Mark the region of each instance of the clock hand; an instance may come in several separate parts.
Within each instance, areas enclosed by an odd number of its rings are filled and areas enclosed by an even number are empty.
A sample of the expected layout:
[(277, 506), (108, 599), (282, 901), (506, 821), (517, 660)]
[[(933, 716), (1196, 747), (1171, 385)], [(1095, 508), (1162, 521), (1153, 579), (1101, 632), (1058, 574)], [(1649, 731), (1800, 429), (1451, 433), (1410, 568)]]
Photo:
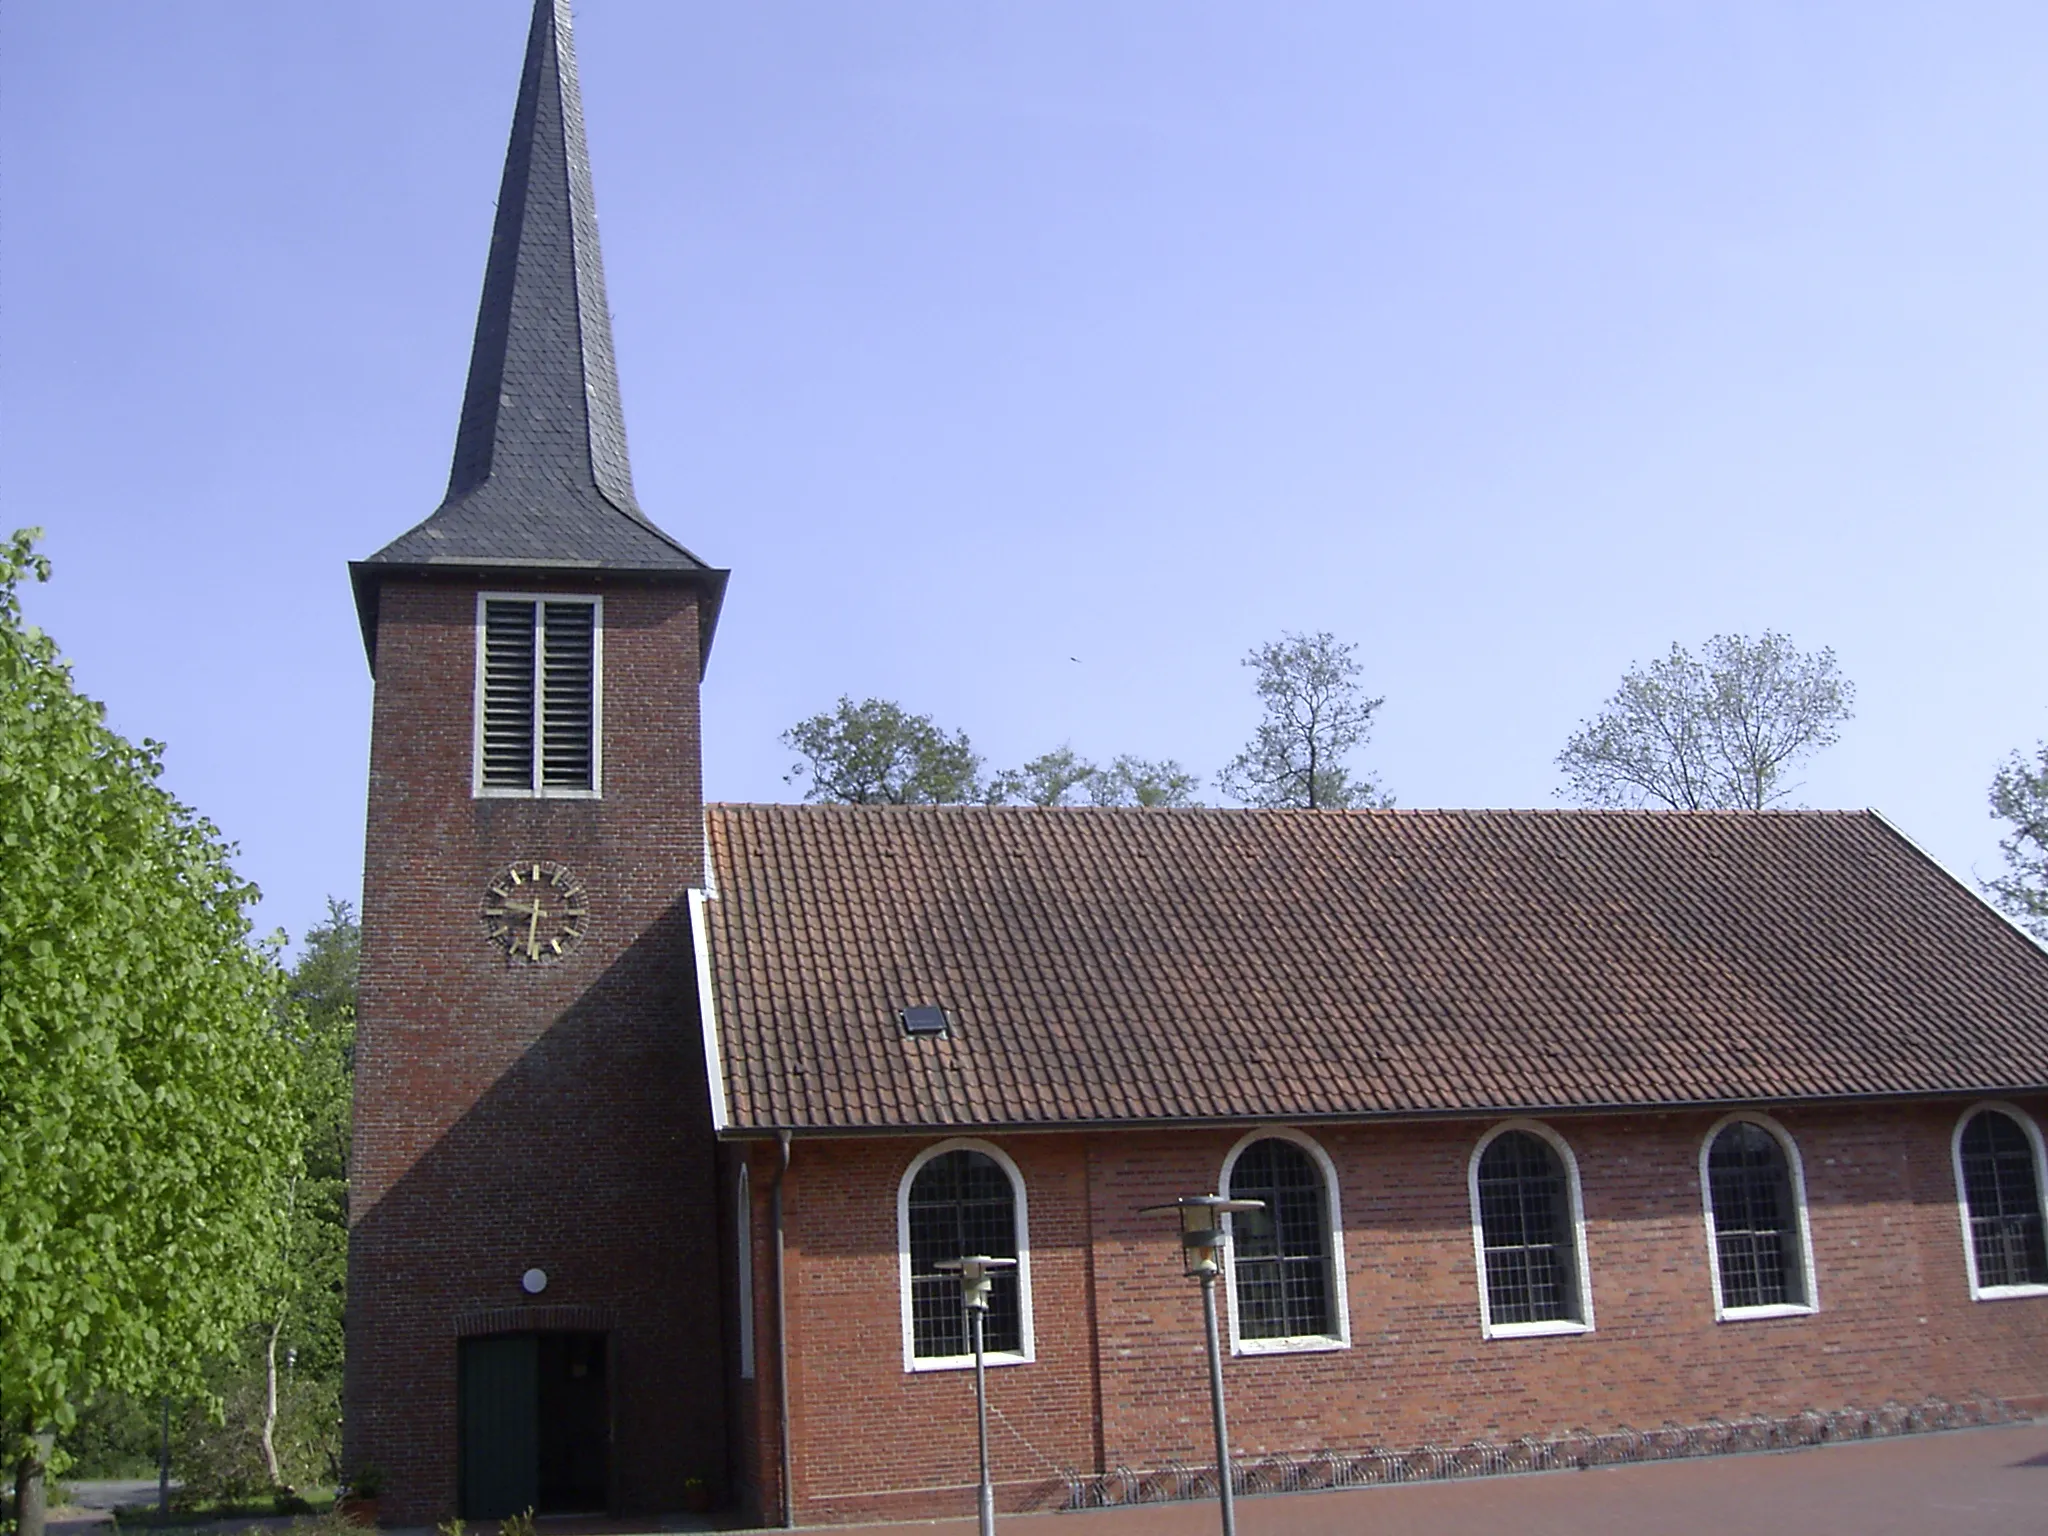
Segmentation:
[(542, 908), (537, 897), (531, 905), (531, 918), (527, 943), (530, 960), (538, 960), (538, 942), (537, 935), (538, 923)]

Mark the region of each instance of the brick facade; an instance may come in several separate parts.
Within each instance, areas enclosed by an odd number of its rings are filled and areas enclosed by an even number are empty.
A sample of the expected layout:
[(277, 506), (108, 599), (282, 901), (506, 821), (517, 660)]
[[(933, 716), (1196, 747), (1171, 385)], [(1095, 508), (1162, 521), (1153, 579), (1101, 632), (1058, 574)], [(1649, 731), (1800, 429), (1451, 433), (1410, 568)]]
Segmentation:
[[(375, 674), (352, 1154), (345, 1471), (382, 1473), (384, 1518), (417, 1526), (457, 1512), (463, 1339), (574, 1334), (576, 1408), (526, 1412), (525, 1378), (478, 1361), (568, 1356), (563, 1338), (469, 1344), (475, 1445), (531, 1471), (543, 1417), (578, 1454), (603, 1434), (611, 1509), (648, 1515), (684, 1507), (696, 1478), (752, 1516), (778, 1518), (785, 1434), (797, 1524), (968, 1512), (976, 1469), (971, 1371), (904, 1369), (897, 1193), (910, 1161), (935, 1141), (901, 1126), (1046, 1125), (992, 1140), (1020, 1168), (1028, 1199), (1033, 1358), (990, 1372), (993, 1450), (1005, 1508), (1057, 1503), (1062, 1476), (1209, 1459), (1199, 1303), (1167, 1219), (1140, 1209), (1211, 1189), (1247, 1124), (1274, 1115), (1361, 1121), (1316, 1130), (1340, 1192), (1349, 1347), (1230, 1359), (1233, 1442), (1248, 1455), (1499, 1440), (1938, 1397), (2048, 1401), (2048, 1296), (1970, 1300), (1949, 1145), (1965, 1088), (2048, 1083), (2048, 971), (2039, 953), (1872, 814), (1732, 816), (853, 807), (703, 808), (697, 683), (726, 579), (646, 520), (631, 491), (566, 0), (535, 0), (448, 496), (430, 517), (351, 571)], [(1779, 1114), (1802, 1152), (1819, 1298), (1813, 1315), (1716, 1322), (1701, 1206), (1700, 1151), (1715, 1112), (1560, 1115), (1581, 1176), (1595, 1329), (1570, 1336), (1484, 1338), (1467, 1177), (1482, 1105), (1861, 1102)], [(473, 794), (478, 591), (602, 596), (602, 794), (578, 799)], [(524, 861), (566, 864), (589, 895), (585, 936), (558, 964), (508, 963), (480, 922), (489, 883)], [(726, 1070), (707, 1083), (689, 895), (717, 865), (705, 934)], [(958, 1015), (958, 1032), (906, 1042), (896, 1010), (926, 1000)], [(1111, 1129), (1194, 1117), (1237, 1130)], [(739, 1363), (741, 1310), (751, 1309), (756, 1370)]]
[[(1559, 1117), (1547, 1122), (1571, 1144), (1581, 1176), (1596, 1327), (1587, 1335), (1482, 1339), (1466, 1165), (1487, 1121), (1331, 1126), (1313, 1131), (1337, 1169), (1353, 1347), (1326, 1352), (1235, 1357), (1225, 1364), (1235, 1446), (1244, 1454), (1457, 1443), (1940, 1398), (2039, 1401), (2048, 1395), (2048, 1296), (1973, 1303), (1968, 1291), (1950, 1143), (1962, 1102), (1784, 1111), (1776, 1115), (1803, 1155), (1819, 1308), (1812, 1316), (1715, 1322), (1700, 1187), (1700, 1146), (1718, 1113)], [(1211, 1459), (1197, 1291), (1181, 1274), (1170, 1221), (1139, 1208), (1213, 1188), (1238, 1131), (1107, 1131), (990, 1138), (1018, 1164), (1027, 1185), (1037, 1359), (991, 1370), (992, 1444), (1004, 1508), (1059, 1502), (1062, 1466), (1089, 1472)], [(912, 1158), (936, 1137), (796, 1142), (786, 1193), (794, 1481), (799, 1524), (969, 1512), (975, 1463), (971, 1372), (903, 1370), (898, 1290), (897, 1185)], [(753, 1150), (760, 1387), (773, 1393), (772, 1147)], [(772, 1421), (739, 1442), (749, 1487), (772, 1491), (777, 1467)], [(2039, 1118), (2048, 1100), (2020, 1102)]]
[[(350, 1471), (372, 1463), (384, 1474), (386, 1519), (430, 1523), (455, 1511), (457, 1339), (466, 1332), (600, 1327), (611, 1339), (613, 1506), (624, 1513), (681, 1508), (687, 1476), (722, 1483), (728, 1458), (715, 1161), (693, 980), (686, 890), (703, 882), (698, 724), (699, 618), (696, 595), (684, 587), (623, 583), (547, 587), (603, 594), (604, 790), (598, 799), (484, 799), (471, 795), (476, 584), (391, 580), (381, 587), (366, 849), (353, 1163), (345, 1458)], [(563, 862), (586, 885), (593, 913), (583, 942), (554, 966), (511, 964), (485, 938), (478, 911), (488, 882), (522, 858)], [(526, 1297), (519, 1278), (531, 1266), (550, 1277), (543, 1295)]]

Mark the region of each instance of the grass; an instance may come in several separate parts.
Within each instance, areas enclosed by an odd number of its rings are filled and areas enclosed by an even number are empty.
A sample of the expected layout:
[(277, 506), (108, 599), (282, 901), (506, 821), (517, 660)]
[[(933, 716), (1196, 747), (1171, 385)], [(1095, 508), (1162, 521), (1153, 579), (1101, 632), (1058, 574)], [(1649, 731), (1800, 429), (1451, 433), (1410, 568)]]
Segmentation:
[(267, 1519), (289, 1514), (320, 1519), (324, 1526), (335, 1502), (332, 1488), (303, 1489), (300, 1496), (309, 1509), (280, 1508), (278, 1500), (271, 1495), (236, 1500), (174, 1498), (169, 1515), (161, 1514), (154, 1502), (120, 1507), (114, 1511), (114, 1521), (119, 1528), (139, 1530), (185, 1528), (234, 1520)]

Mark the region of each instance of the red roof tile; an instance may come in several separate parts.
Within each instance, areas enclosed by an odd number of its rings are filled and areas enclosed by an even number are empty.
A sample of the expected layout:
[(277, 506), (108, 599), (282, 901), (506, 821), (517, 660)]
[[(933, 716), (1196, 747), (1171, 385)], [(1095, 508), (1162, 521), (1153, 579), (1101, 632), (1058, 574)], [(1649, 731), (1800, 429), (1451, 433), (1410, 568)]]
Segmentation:
[[(731, 1129), (856, 1130), (1420, 1114), (1992, 1092), (2048, 1088), (2048, 956), (1872, 813), (1300, 812), (714, 805), (707, 818), (716, 888), (706, 916)], [(896, 1011), (928, 1002), (952, 1011), (951, 1038), (906, 1038)]]

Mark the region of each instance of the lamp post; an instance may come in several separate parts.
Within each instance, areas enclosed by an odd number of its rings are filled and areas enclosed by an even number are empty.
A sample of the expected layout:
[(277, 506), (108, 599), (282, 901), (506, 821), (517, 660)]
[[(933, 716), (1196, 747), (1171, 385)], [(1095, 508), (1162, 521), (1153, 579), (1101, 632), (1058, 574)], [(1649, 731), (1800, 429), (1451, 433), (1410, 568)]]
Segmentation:
[(959, 1274), (963, 1303), (969, 1319), (975, 1366), (979, 1467), (978, 1526), (980, 1536), (994, 1536), (994, 1503), (988, 1442), (986, 1380), (985, 1375), (985, 1320), (989, 1307), (995, 1272), (1016, 1267), (1016, 1258), (976, 1255), (938, 1262), (937, 1269)]
[(1215, 1287), (1221, 1269), (1224, 1240), (1222, 1220), (1227, 1213), (1263, 1210), (1266, 1202), (1255, 1200), (1235, 1200), (1212, 1194), (1180, 1198), (1171, 1204), (1145, 1208), (1145, 1212), (1177, 1211), (1180, 1219), (1185, 1274), (1199, 1281), (1202, 1293), (1223, 1536), (1235, 1536), (1234, 1492), (1228, 1440)]

